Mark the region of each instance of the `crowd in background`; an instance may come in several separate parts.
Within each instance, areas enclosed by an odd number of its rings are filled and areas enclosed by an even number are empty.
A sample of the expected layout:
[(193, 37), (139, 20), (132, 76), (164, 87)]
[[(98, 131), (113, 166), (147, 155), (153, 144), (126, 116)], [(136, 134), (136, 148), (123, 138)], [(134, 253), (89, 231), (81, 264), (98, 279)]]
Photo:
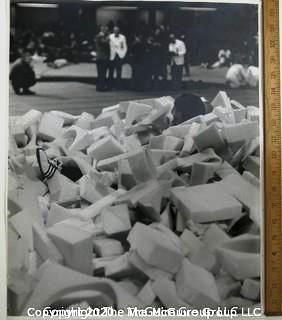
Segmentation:
[[(96, 61), (98, 74), (97, 90), (103, 91), (120, 86), (121, 73), (123, 64), (130, 63), (132, 70), (132, 88), (138, 90), (157, 89), (161, 87), (161, 82), (167, 79), (168, 70), (171, 70), (174, 89), (179, 89), (183, 73), (190, 76), (190, 65), (195, 63), (191, 58), (191, 50), (189, 34), (181, 33), (176, 33), (167, 25), (157, 26), (153, 29), (145, 25), (140, 26), (140, 30), (132, 32), (132, 30), (124, 32), (121, 21), (117, 27), (111, 20), (108, 25), (102, 26), (91, 34), (60, 31), (46, 31), (39, 34), (30, 30), (11, 32), (10, 41), (10, 57), (11, 63), (17, 59), (27, 50), (33, 55), (44, 57), (44, 61), (50, 66), (55, 66), (53, 62), (59, 59), (64, 59), (70, 63), (89, 62)], [(233, 48), (226, 43), (218, 44), (216, 52), (211, 52), (207, 55), (201, 55), (201, 65), (206, 68), (216, 68), (224, 66), (228, 67), (242, 58), (250, 65), (258, 66), (258, 56), (257, 39), (254, 35), (250, 40), (243, 42), (241, 48)], [(122, 46), (123, 53), (115, 52), (115, 46)], [(118, 36), (121, 40), (114, 44)]]

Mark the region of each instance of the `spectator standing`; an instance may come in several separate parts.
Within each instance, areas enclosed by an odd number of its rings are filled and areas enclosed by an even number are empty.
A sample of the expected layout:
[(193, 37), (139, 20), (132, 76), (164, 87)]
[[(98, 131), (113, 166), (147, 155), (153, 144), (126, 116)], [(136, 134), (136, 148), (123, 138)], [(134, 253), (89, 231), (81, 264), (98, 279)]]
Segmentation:
[(184, 57), (184, 67), (186, 75), (186, 76), (190, 77), (191, 73), (190, 72), (190, 59), (188, 49), (187, 51), (188, 46), (186, 37), (183, 33), (183, 35), (181, 35), (180, 40), (184, 42), (186, 49), (186, 53)]
[(186, 48), (184, 42), (176, 38), (174, 34), (171, 34), (170, 37), (169, 52), (171, 56), (171, 64), (172, 86), (173, 90), (177, 90), (181, 89), (182, 77), (183, 75), (184, 59), (186, 52)]
[(121, 84), (121, 80), (122, 66), (124, 63), (125, 57), (127, 53), (127, 44), (126, 37), (120, 33), (120, 31), (119, 27), (115, 26), (113, 30), (113, 33), (109, 35), (110, 45), (110, 61), (109, 76), (110, 86), (112, 87), (114, 80), (114, 74), (116, 71), (116, 82), (118, 88)]
[(132, 72), (133, 88), (136, 90), (143, 90), (145, 86), (146, 77), (144, 69), (145, 53), (145, 45), (142, 36), (136, 35), (132, 44), (131, 51), (131, 62)]
[(99, 91), (106, 91), (107, 89), (107, 85), (106, 80), (107, 72), (109, 68), (110, 47), (109, 42), (109, 30), (107, 26), (101, 26), (100, 31), (97, 35), (96, 38), (96, 48), (97, 58), (96, 62), (97, 68), (97, 81), (96, 90)]

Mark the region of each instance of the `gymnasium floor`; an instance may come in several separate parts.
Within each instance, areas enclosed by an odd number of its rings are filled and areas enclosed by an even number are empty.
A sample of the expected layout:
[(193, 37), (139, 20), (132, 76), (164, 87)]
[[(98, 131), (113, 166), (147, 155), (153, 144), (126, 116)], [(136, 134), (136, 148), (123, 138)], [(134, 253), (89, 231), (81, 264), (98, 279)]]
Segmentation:
[[(60, 110), (75, 114), (79, 114), (84, 111), (97, 115), (103, 107), (117, 104), (121, 101), (163, 96), (168, 95), (176, 96), (179, 92), (162, 91), (148, 92), (137, 92), (128, 90), (105, 92), (96, 92), (94, 81), (96, 74), (95, 64), (79, 64), (67, 66), (61, 69), (47, 69), (43, 66), (36, 68), (36, 74), (42, 74), (40, 81), (31, 89), (38, 93), (34, 96), (19, 96), (15, 95), (10, 86), (10, 106), (9, 111), (10, 115), (20, 115), (32, 108), (37, 109), (41, 111)], [(188, 91), (196, 93), (204, 97), (209, 100), (213, 98), (219, 90), (226, 90), (230, 98), (234, 99), (245, 105), (259, 105), (259, 97), (258, 90), (254, 89), (229, 89), (224, 86), (224, 78), (227, 69), (208, 70), (198, 67), (191, 67), (191, 78), (184, 77), (184, 82), (186, 89), (180, 92)], [(124, 67), (123, 74), (124, 81), (130, 77), (130, 70), (128, 66)]]

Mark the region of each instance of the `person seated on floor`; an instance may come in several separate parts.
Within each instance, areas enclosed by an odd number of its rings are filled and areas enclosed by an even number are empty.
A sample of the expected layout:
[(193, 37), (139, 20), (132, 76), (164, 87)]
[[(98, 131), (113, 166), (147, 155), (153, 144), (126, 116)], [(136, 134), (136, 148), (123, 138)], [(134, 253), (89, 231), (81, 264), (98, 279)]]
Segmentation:
[(249, 86), (254, 88), (258, 87), (259, 83), (259, 68), (255, 66), (251, 65), (247, 68), (246, 74), (247, 82)]
[(252, 66), (248, 66), (247, 62), (243, 58), (243, 64), (239, 63), (234, 63), (228, 70), (226, 74), (226, 83), (229, 87), (233, 88), (248, 87), (246, 86), (253, 87), (257, 87), (259, 82), (259, 71), (258, 67)]
[(30, 51), (26, 50), (25, 49), (22, 53), (20, 58), (16, 60), (14, 64), (12, 65), (10, 73), (10, 78), (11, 82), (14, 92), (18, 95), (31, 95), (36, 94), (28, 88), (32, 87), (36, 82), (36, 80), (35, 73), (31, 65), (32, 59), (32, 55)]

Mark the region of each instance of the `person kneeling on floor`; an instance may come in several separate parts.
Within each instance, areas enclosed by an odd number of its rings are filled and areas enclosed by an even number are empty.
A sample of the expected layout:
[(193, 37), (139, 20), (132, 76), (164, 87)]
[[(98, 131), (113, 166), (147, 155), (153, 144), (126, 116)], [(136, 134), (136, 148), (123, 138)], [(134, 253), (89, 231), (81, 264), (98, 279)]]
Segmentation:
[(229, 87), (234, 88), (247, 87), (254, 88), (258, 87), (259, 83), (259, 68), (255, 66), (248, 66), (248, 65), (243, 59), (243, 63), (234, 63), (228, 70), (226, 74), (226, 83)]
[(34, 71), (31, 65), (32, 57), (31, 53), (28, 51), (23, 51), (20, 58), (16, 60), (14, 64), (12, 65), (10, 73), (10, 78), (13, 89), (16, 94), (29, 95), (36, 94), (32, 91), (28, 89), (36, 83), (36, 79)]

